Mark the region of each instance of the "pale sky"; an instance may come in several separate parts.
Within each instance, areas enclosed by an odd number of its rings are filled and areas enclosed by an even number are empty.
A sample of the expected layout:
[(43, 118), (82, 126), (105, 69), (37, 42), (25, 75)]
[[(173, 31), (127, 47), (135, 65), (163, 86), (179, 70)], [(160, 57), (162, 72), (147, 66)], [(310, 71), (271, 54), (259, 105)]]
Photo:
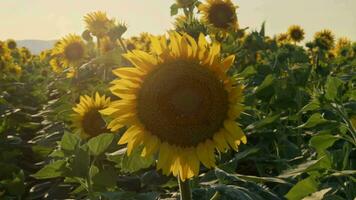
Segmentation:
[[(83, 17), (86, 13), (99, 10), (107, 12), (109, 16), (126, 22), (129, 27), (128, 32), (123, 35), (127, 37), (142, 32), (149, 32), (155, 34), (163, 33), (167, 30), (172, 27), (173, 18), (170, 17), (170, 6), (175, 0), (62, 0), (58, 1), (54, 0), (0, 0), (0, 40), (11, 38), (18, 40), (25, 39), (37, 39), (46, 40), (57, 39), (69, 33), (76, 33), (80, 34), (84, 29)], [(258, 29), (264, 20), (266, 23), (266, 30), (268, 35), (285, 32), (290, 25), (295, 24), (299, 24), (305, 29), (307, 38), (311, 38), (315, 31), (327, 28), (332, 30), (338, 37), (345, 36), (356, 41), (356, 0), (233, 0), (239, 7), (238, 11), (237, 9), (239, 22), (241, 27), (250, 27), (250, 30)]]

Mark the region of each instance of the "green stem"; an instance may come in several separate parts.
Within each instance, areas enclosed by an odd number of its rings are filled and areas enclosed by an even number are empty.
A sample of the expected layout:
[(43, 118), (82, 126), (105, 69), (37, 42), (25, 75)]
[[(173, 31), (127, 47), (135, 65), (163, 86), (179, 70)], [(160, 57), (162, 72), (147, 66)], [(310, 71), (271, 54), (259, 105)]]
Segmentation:
[(119, 38), (118, 39), (120, 44), (125, 53), (129, 52), (128, 51), (121, 37)]
[(178, 177), (178, 181), (180, 192), (180, 200), (192, 200), (192, 196), (191, 191), (190, 184), (189, 180), (182, 181), (180, 178), (181, 177)]

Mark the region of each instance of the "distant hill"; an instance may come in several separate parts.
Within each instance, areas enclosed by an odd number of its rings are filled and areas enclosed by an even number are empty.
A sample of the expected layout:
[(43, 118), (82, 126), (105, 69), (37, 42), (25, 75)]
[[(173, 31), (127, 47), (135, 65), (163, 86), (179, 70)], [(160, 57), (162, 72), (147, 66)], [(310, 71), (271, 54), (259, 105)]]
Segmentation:
[(47, 41), (43, 40), (20, 40), (16, 41), (19, 47), (25, 47), (29, 49), (33, 54), (38, 54), (42, 51), (47, 49), (51, 49), (56, 41), (57, 40), (51, 40)]

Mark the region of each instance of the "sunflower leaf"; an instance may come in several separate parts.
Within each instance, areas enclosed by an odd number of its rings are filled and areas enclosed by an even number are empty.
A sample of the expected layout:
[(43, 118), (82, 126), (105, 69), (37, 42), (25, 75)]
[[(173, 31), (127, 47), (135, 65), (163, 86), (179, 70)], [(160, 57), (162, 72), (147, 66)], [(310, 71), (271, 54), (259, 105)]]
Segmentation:
[(114, 134), (109, 133), (105, 133), (90, 139), (87, 143), (91, 154), (95, 156), (97, 156), (105, 152), (105, 150), (109, 147), (112, 142), (114, 138)]

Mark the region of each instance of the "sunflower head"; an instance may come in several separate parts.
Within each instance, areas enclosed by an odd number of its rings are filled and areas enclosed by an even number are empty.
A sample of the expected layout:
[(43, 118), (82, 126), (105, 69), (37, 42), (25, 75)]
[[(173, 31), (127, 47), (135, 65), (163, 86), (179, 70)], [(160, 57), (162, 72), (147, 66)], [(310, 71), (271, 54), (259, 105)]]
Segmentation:
[(321, 49), (325, 50), (329, 50), (333, 48), (334, 47), (335, 37), (333, 33), (329, 30), (326, 29), (315, 33), (314, 37), (314, 41), (315, 45)]
[(353, 53), (351, 40), (347, 39), (349, 38), (341, 37), (343, 38), (339, 38), (335, 46), (334, 50), (334, 54), (338, 56), (342, 56), (345, 57), (353, 55), (351, 54)]
[(7, 70), (8, 70), (8, 72), (15, 75), (16, 76), (20, 76), (22, 73), (22, 68), (17, 64), (13, 65), (10, 65)]
[(279, 33), (281, 34), (277, 35), (276, 40), (278, 44), (284, 44), (289, 42), (290, 41), (287, 33)]
[(167, 175), (171, 173), (185, 180), (199, 174), (200, 162), (208, 168), (215, 167), (215, 149), (224, 152), (231, 148), (236, 151), (241, 142), (246, 143), (246, 138), (241, 129), (235, 121), (243, 109), (241, 102), (242, 98), (242, 86), (228, 76), (227, 72), (234, 62), (233, 54), (224, 59), (221, 58), (219, 43), (209, 44), (202, 33), (197, 41), (186, 33), (182, 35), (176, 32), (170, 32), (169, 37), (151, 37), (152, 54), (137, 50), (134, 50), (123, 56), (135, 67), (124, 67), (113, 70), (114, 74), (121, 78), (113, 81), (113, 85), (110, 89), (114, 95), (119, 96), (120, 100), (113, 102), (110, 107), (100, 112), (106, 115), (110, 115), (113, 119), (108, 126), (113, 132), (126, 125), (130, 126), (120, 139), (119, 144), (127, 144), (127, 153), (130, 154), (134, 148), (143, 145), (142, 157), (158, 153), (157, 169), (161, 169), (163, 173)]
[(83, 31), (81, 35), (82, 37), (85, 41), (89, 42), (93, 41), (93, 36), (92, 38), (91, 34), (89, 30), (84, 30), (86, 31)]
[(294, 42), (299, 42), (303, 40), (304, 38), (305, 33), (303, 29), (298, 25), (293, 25), (288, 28), (288, 35), (289, 39), (293, 41)]
[(22, 54), (23, 59), (27, 60), (27, 59), (31, 58), (31, 55), (32, 57), (30, 50), (25, 47), (21, 47), (20, 50), (21, 56)]
[(86, 24), (86, 28), (95, 36), (100, 38), (101, 37), (105, 36), (109, 31), (113, 25), (114, 24), (113, 21), (108, 18), (106, 13), (101, 11), (97, 11), (95, 12), (91, 12), (84, 16), (84, 20)]
[(122, 23), (118, 23), (118, 24), (112, 27), (108, 33), (108, 35), (112, 41), (116, 41), (117, 39), (121, 38), (123, 34), (127, 31), (127, 26), (123, 21)]
[(125, 41), (126, 46), (128, 50), (135, 50), (150, 51), (151, 46), (151, 42), (150, 38), (154, 35), (147, 33), (143, 32), (137, 37), (138, 36), (134, 36)]
[(80, 97), (80, 101), (73, 109), (75, 113), (72, 116), (73, 125), (76, 133), (77, 133), (84, 139), (94, 137), (103, 133), (110, 132), (106, 127), (106, 123), (102, 117), (99, 111), (108, 107), (110, 103), (110, 98), (107, 98), (105, 95), (101, 96), (96, 92), (95, 97), (90, 97), (86, 95)]
[(17, 43), (14, 41), (16, 40), (10, 39), (6, 41), (7, 47), (12, 50), (16, 49), (17, 47)]
[(58, 56), (62, 58), (62, 64), (66, 67), (70, 66), (72, 67), (76, 67), (82, 62), (86, 55), (86, 49), (85, 44), (81, 37), (77, 35), (71, 34), (70, 34), (60, 40), (56, 45), (52, 52), (53, 57), (54, 56)]
[(63, 72), (64, 67), (62, 65), (59, 59), (60, 58), (55, 57), (51, 59), (49, 63), (51, 67), (52, 71), (58, 74), (62, 72)]
[(199, 9), (201, 12), (203, 16), (203, 21), (207, 24), (214, 29), (218, 31), (228, 32), (229, 31), (235, 31), (238, 29), (238, 25), (236, 11), (237, 6), (234, 5), (231, 1), (232, 0), (206, 0), (208, 1), (204, 4), (199, 4)]
[(186, 33), (192, 36), (193, 38), (198, 39), (198, 38), (201, 32), (202, 33), (207, 34), (207, 27), (197, 19), (195, 18), (194, 17), (188, 20), (188, 18), (184, 15), (180, 15), (175, 18), (174, 27), (175, 25), (175, 30), (178, 32)]
[(4, 55), (8, 53), (8, 49), (6, 44), (4, 42), (0, 41), (0, 56)]

